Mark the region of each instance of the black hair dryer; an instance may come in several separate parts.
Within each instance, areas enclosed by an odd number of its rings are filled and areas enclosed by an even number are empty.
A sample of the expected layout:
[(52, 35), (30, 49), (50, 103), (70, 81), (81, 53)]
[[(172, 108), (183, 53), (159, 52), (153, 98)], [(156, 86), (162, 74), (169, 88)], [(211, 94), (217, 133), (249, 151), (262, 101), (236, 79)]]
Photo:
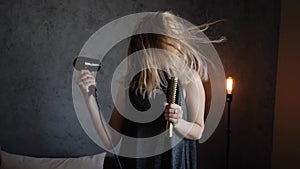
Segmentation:
[[(101, 63), (100, 60), (94, 58), (90, 58), (82, 56), (79, 56), (75, 58), (73, 62), (73, 66), (76, 70), (80, 71), (85, 69), (90, 71), (97, 72), (99, 71), (101, 67)], [(88, 87), (89, 90), (88, 94), (90, 95), (94, 95), (95, 97), (96, 87), (97, 86), (92, 85)]]
[(76, 70), (80, 71), (86, 69), (90, 71), (94, 71), (95, 72), (99, 71), (101, 67), (101, 63), (98, 59), (85, 57), (81, 56), (77, 57), (76, 57), (73, 62), (73, 66)]

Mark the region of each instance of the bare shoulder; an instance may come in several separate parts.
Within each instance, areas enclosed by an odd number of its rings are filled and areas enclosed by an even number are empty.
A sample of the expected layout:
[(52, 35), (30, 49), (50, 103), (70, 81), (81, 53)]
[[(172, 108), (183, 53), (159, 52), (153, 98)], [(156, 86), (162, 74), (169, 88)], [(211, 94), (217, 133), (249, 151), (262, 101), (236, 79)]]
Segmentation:
[(186, 83), (183, 83), (182, 85), (182, 89), (184, 97), (185, 99), (187, 94), (199, 91), (204, 93), (204, 90), (202, 81), (200, 76), (199, 73), (193, 70), (189, 73), (189, 77), (190, 81)]

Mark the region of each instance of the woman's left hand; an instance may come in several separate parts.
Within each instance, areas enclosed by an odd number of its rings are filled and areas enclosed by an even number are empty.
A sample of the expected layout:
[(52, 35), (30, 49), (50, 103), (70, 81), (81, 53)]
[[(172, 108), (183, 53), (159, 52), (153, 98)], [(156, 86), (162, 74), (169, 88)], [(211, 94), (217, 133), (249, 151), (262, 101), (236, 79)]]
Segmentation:
[(170, 104), (166, 103), (164, 104), (165, 110), (165, 119), (171, 122), (176, 126), (182, 118), (183, 116), (183, 112), (181, 106), (176, 104)]

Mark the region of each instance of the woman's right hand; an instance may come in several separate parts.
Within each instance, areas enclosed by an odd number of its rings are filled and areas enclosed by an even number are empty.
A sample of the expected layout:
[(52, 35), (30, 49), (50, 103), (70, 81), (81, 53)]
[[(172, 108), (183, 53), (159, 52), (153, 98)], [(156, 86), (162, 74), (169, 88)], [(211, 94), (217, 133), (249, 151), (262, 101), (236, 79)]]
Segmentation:
[(88, 87), (92, 85), (96, 86), (96, 82), (95, 77), (96, 73), (95, 72), (91, 72), (88, 70), (81, 70), (78, 77), (76, 82), (78, 86), (79, 86), (81, 90), (84, 95), (88, 95), (89, 90)]

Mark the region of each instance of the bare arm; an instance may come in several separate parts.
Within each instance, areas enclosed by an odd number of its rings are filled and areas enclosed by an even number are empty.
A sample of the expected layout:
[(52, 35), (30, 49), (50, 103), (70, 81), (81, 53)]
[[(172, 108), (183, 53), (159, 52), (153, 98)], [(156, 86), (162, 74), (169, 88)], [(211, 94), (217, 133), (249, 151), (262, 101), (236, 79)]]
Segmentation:
[(193, 73), (194, 79), (194, 81), (193, 81), (188, 84), (184, 85), (184, 89), (186, 93), (186, 98), (185, 100), (186, 102), (189, 115), (188, 114), (189, 119), (186, 120), (182, 119), (182, 109), (180, 105), (174, 104), (168, 105), (165, 111), (165, 115), (166, 119), (174, 123), (174, 127), (176, 131), (182, 135), (185, 135), (185, 138), (189, 139), (194, 140), (200, 139), (202, 135), (204, 127), (204, 119), (205, 97), (205, 93), (202, 82), (200, 77), (197, 73)]
[[(77, 79), (77, 83), (81, 90), (83, 94), (90, 115), (94, 126), (96, 130), (104, 145), (105, 146), (109, 149), (112, 147), (111, 142), (110, 144), (109, 138), (110, 138), (115, 146), (118, 143), (120, 138), (118, 136), (115, 131), (111, 130), (109, 125), (107, 124), (105, 119), (101, 116), (100, 116), (95, 97), (92, 95), (88, 96), (88, 87), (91, 85), (96, 85), (95, 78), (95, 74), (86, 70), (82, 70), (79, 75)], [(122, 124), (121, 123), (119, 116), (120, 116), (116, 108), (114, 108), (110, 122), (111, 126), (118, 131), (120, 130)], [(118, 108), (122, 108), (121, 100), (124, 99), (124, 90), (120, 89), (119, 90), (116, 103), (117, 104), (119, 104)], [(100, 108), (100, 112), (101, 114), (101, 110)]]

